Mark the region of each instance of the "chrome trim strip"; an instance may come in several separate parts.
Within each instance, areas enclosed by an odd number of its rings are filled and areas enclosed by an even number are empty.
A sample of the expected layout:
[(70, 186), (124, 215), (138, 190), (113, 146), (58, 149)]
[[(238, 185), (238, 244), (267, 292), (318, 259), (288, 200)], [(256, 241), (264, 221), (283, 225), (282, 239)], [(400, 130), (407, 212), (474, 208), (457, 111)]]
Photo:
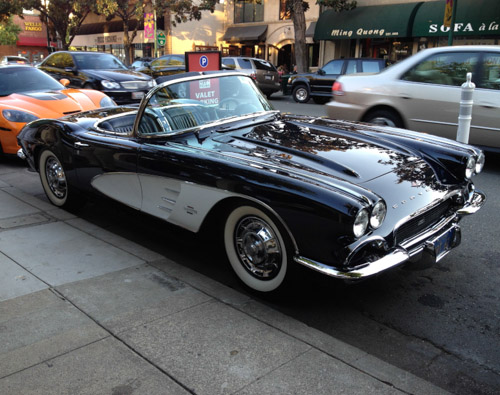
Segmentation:
[(411, 256), (406, 251), (398, 248), (387, 255), (376, 261), (370, 263), (362, 268), (351, 271), (346, 271), (338, 270), (332, 267), (301, 256), (294, 257), (294, 261), (311, 269), (335, 278), (347, 280), (357, 280), (372, 276), (386, 270), (399, 265), (408, 260)]
[[(425, 124), (431, 124), (444, 125), (448, 126), (457, 127), (459, 123), (453, 123), (437, 121), (432, 121), (420, 119), (412, 119), (412, 121), (417, 122), (419, 122)], [(470, 125), (471, 128), (492, 131), (496, 132), (500, 131), (500, 129), (498, 128), (489, 127), (476, 125)]]

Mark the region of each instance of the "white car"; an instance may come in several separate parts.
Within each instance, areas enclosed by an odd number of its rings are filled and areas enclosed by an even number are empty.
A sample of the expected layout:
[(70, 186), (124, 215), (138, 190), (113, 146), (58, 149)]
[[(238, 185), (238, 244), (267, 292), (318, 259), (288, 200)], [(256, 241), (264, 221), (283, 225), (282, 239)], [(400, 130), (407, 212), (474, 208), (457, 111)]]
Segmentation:
[(440, 47), (424, 50), (376, 74), (341, 76), (332, 87), (333, 99), (327, 105), (327, 114), (330, 118), (360, 121), (405, 128), (429, 133), (449, 138), (456, 139), (461, 93), (461, 86), (466, 80), (466, 73), (472, 72), (472, 80), (476, 86), (473, 96), (474, 101), (469, 143), (486, 147), (492, 150), (500, 150), (500, 46), (456, 46), (454, 47)]

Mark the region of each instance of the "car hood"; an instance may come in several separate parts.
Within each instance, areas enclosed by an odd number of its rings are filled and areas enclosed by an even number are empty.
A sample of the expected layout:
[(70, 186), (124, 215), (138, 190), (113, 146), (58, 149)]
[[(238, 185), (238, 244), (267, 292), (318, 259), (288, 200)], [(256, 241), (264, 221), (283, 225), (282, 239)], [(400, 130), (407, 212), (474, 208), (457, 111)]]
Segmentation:
[(137, 80), (146, 81), (151, 79), (151, 77), (142, 73), (132, 70), (104, 70), (86, 69), (81, 71), (88, 75), (98, 79), (104, 79), (116, 81), (118, 82), (125, 81)]
[(67, 89), (59, 91), (39, 91), (16, 93), (10, 95), (1, 100), (1, 105), (3, 108), (16, 109), (22, 111), (29, 112), (40, 118), (58, 118), (66, 115), (98, 108), (99, 106), (98, 97), (95, 98), (96, 102), (92, 101), (90, 97), (82, 91), (75, 89)]
[(216, 136), (212, 139), (214, 146), (219, 152), (244, 158), (255, 163), (267, 164), (290, 171), (305, 172), (325, 180), (332, 178), (339, 179), (358, 184), (367, 182), (390, 172), (405, 174), (403, 170), (413, 163), (425, 163), (408, 148), (399, 146), (382, 137), (378, 138), (363, 132), (363, 126), (350, 123), (335, 123), (333, 128), (332, 121), (312, 118), (285, 116), (280, 121), (262, 124), (254, 127)]

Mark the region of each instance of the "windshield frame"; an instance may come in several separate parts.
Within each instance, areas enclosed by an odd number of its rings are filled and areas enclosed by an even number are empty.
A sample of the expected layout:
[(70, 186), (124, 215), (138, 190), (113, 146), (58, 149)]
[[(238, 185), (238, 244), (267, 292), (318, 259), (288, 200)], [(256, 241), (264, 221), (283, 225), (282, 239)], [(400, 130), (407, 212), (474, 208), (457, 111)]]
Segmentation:
[(260, 95), (260, 99), (266, 102), (269, 107), (268, 111), (264, 109), (259, 111), (242, 115), (236, 115), (216, 120), (192, 127), (175, 131), (167, 131), (150, 135), (139, 132), (139, 125), (141, 120), (152, 97), (160, 90), (169, 86), (181, 83), (207, 79), (216, 79), (233, 76), (238, 77), (248, 78), (253, 85), (253, 80), (246, 74), (241, 72), (221, 71), (221, 72), (177, 78), (161, 83), (147, 93), (141, 102), (134, 123), (132, 135), (142, 138), (151, 138), (176, 136), (197, 131), (204, 129), (211, 128), (241, 120), (245, 120), (272, 113), (279, 113), (279, 110), (274, 109), (264, 96), (254, 84), (255, 94)]

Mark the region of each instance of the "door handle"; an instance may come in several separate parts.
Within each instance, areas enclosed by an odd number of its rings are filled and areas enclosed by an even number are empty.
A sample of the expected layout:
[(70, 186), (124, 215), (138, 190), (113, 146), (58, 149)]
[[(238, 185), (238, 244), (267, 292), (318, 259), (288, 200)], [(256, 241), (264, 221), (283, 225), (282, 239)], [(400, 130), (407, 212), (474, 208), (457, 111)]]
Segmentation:
[(484, 108), (490, 109), (494, 109), (497, 107), (491, 103), (479, 103), (480, 106)]
[(90, 145), (85, 143), (79, 142), (75, 142), (74, 144), (74, 148), (79, 149), (89, 147)]

